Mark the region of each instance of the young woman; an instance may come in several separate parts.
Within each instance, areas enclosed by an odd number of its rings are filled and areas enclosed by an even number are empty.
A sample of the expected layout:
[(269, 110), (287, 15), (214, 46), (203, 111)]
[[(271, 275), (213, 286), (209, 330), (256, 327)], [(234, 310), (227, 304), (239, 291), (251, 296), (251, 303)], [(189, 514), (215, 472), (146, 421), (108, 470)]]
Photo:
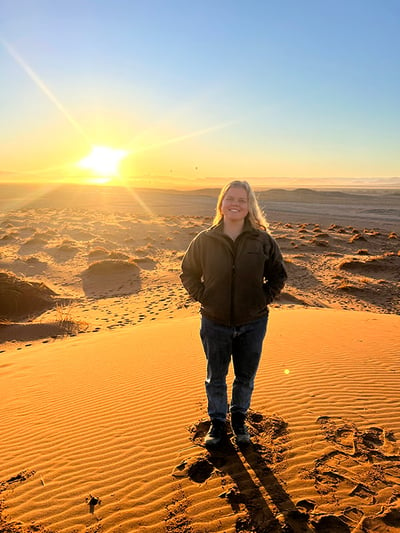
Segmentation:
[[(238, 445), (246, 445), (251, 442), (245, 423), (246, 416), (250, 403), (266, 330), (268, 315), (268, 305), (281, 291), (287, 277), (281, 253), (277, 244), (267, 231), (268, 224), (265, 220), (252, 189), (246, 181), (231, 181), (220, 191), (213, 225), (197, 235), (189, 245), (182, 262), (181, 280), (189, 295), (201, 303), (201, 325), (200, 334), (207, 361), (207, 377), (205, 383), (208, 402), (208, 411), (211, 421), (210, 428), (205, 438), (205, 445), (210, 448), (217, 447), (226, 437), (226, 419), (229, 410), (231, 417), (231, 425)], [(232, 359), (235, 377), (233, 382), (231, 402), (228, 406), (226, 377)]]

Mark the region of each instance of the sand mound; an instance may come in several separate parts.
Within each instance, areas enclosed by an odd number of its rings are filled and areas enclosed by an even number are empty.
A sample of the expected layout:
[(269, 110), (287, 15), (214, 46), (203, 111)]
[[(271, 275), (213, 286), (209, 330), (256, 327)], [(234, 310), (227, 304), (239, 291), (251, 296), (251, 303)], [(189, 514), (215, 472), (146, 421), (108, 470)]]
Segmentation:
[(16, 234), (14, 233), (7, 233), (0, 238), (0, 244), (2, 245), (6, 245), (10, 243), (11, 242), (16, 240)]
[(36, 235), (31, 238), (27, 240), (21, 245), (21, 249), (28, 248), (41, 248), (48, 244), (48, 240), (38, 235)]
[(134, 261), (130, 260), (105, 259), (92, 263), (82, 273), (83, 290), (87, 296), (97, 298), (104, 298), (131, 294), (140, 290), (140, 268)]
[(400, 257), (394, 255), (390, 256), (381, 256), (370, 258), (363, 260), (357, 259), (345, 260), (340, 263), (339, 268), (345, 270), (362, 275), (374, 277), (382, 277), (386, 279), (391, 279), (400, 280)]
[(0, 272), (0, 317), (3, 319), (13, 319), (20, 318), (39, 313), (46, 309), (50, 308), (56, 304), (56, 293), (43, 283), (32, 281), (27, 281), (7, 272)]
[(157, 264), (155, 260), (147, 256), (143, 257), (135, 258), (134, 261), (142, 268), (147, 270), (151, 270), (155, 269)]
[(98, 261), (91, 264), (82, 274), (85, 276), (90, 276), (109, 275), (121, 273), (139, 274), (140, 269), (135, 262), (131, 261), (122, 260), (114, 259), (107, 259)]
[(76, 253), (79, 249), (77, 245), (74, 241), (63, 241), (61, 244), (53, 248), (53, 252), (72, 253)]
[(89, 251), (88, 256), (88, 260), (89, 262), (96, 261), (107, 258), (108, 257), (110, 252), (105, 248), (103, 247), (98, 247)]

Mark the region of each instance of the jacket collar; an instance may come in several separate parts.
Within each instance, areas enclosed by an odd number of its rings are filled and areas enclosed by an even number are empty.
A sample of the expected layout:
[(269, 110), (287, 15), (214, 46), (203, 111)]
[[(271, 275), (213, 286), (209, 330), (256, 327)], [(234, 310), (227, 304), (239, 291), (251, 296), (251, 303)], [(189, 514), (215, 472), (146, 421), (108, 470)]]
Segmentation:
[[(214, 225), (209, 228), (208, 232), (214, 234), (223, 235), (223, 229), (224, 225), (223, 218), (218, 224)], [(249, 218), (246, 218), (244, 224), (243, 230), (242, 233), (248, 232), (251, 233), (257, 234), (258, 232), (251, 224), (248, 219)]]

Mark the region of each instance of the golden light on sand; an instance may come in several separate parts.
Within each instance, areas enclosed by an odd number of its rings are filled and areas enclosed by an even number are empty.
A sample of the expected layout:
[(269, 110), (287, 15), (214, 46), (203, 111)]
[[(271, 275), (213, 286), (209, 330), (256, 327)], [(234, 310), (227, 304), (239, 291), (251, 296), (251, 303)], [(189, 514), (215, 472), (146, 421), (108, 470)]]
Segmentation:
[(115, 177), (119, 177), (119, 169), (121, 161), (128, 155), (129, 151), (103, 146), (93, 146), (91, 152), (84, 158), (77, 163), (78, 167), (89, 170), (96, 176), (95, 181), (97, 183), (106, 183)]

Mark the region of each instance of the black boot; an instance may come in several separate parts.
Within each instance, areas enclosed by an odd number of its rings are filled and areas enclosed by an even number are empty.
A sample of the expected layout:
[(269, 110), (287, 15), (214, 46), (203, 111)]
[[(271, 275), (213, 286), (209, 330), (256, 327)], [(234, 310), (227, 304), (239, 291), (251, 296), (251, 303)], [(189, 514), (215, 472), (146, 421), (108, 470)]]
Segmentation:
[(236, 442), (238, 446), (248, 446), (251, 442), (249, 433), (245, 424), (246, 415), (240, 412), (232, 412), (231, 415), (231, 423), (232, 429), (235, 435)]
[(208, 432), (205, 437), (204, 442), (206, 448), (214, 448), (218, 447), (226, 436), (226, 422), (218, 419), (211, 419), (211, 424)]

